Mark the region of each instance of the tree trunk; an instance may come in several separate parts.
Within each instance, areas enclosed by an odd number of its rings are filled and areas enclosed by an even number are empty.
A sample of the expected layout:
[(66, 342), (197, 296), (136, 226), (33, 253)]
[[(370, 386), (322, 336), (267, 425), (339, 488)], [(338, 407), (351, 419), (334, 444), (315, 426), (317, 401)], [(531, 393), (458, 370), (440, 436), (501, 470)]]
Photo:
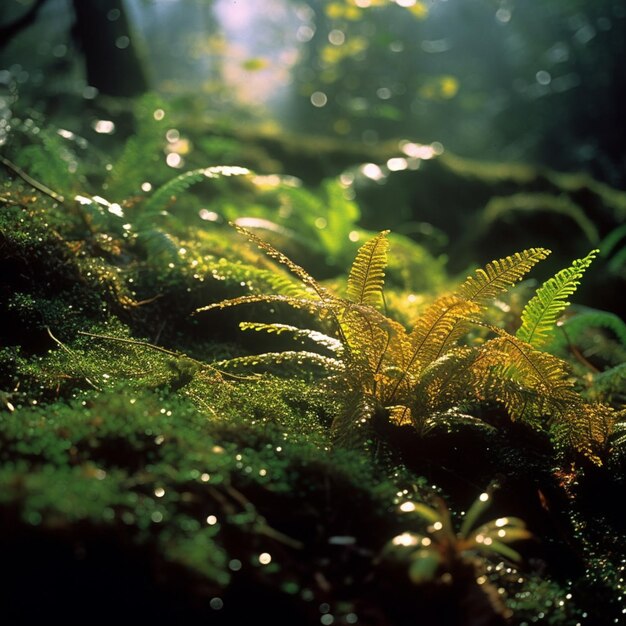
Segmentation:
[(140, 60), (122, 0), (72, 0), (76, 18), (74, 35), (85, 56), (87, 80), (90, 85), (98, 89), (101, 93), (113, 96), (132, 97), (140, 95), (148, 89), (148, 80), (143, 66)]

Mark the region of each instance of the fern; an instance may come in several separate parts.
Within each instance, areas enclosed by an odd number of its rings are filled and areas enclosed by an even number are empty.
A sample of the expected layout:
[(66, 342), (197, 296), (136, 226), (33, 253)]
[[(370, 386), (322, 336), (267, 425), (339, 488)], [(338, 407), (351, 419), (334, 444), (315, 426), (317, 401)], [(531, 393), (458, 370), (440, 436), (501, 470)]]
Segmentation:
[[(498, 336), (479, 348), (484, 358), (479, 371), (479, 379), (485, 375), (483, 384), (501, 390), (509, 413), (513, 419), (528, 420), (543, 413), (553, 414), (563, 412), (569, 403), (578, 398), (568, 377), (567, 367), (564, 361), (550, 354), (537, 350), (532, 346), (499, 329), (494, 329)], [(482, 369), (486, 365), (493, 366), (496, 380)], [(512, 383), (503, 385), (502, 380)], [(498, 390), (493, 395), (498, 396)]]
[(421, 369), (444, 354), (464, 333), (468, 324), (467, 320), (479, 313), (491, 299), (517, 282), (538, 262), (549, 254), (549, 250), (532, 248), (508, 257), (492, 261), (483, 269), (477, 269), (473, 276), (469, 276), (453, 295), (440, 297), (429, 307), (417, 322), (410, 336), (412, 351), (409, 361), (408, 369)]
[(180, 194), (196, 183), (207, 178), (216, 178), (222, 176), (245, 175), (250, 173), (248, 169), (240, 167), (228, 166), (213, 166), (215, 167), (203, 168), (189, 171), (179, 175), (169, 181), (157, 189), (145, 203), (143, 207), (143, 212), (151, 214), (156, 213), (166, 208), (172, 198)]
[(484, 305), (517, 282), (538, 262), (544, 259), (550, 254), (549, 250), (541, 248), (532, 248), (498, 260), (494, 260), (483, 269), (478, 269), (473, 276), (468, 277), (456, 293), (460, 297), (480, 305)]
[[(410, 331), (378, 309), (385, 303), (382, 294), (387, 254), (386, 230), (361, 246), (350, 272), (346, 299), (320, 285), (302, 268), (255, 235), (239, 227), (240, 232), (299, 279), (305, 289), (305, 295), (251, 294), (209, 305), (196, 312), (255, 303), (284, 304), (294, 309), (308, 312), (328, 324), (334, 336), (279, 323), (243, 323), (243, 328), (278, 333), (290, 332), (295, 338), (316, 341), (333, 352), (333, 357), (288, 351), (243, 357), (230, 361), (231, 366), (272, 366), (278, 363), (315, 362), (328, 370), (328, 380), (345, 395), (344, 411), (335, 417), (332, 430), (337, 442), (351, 441), (351, 429), (358, 428), (358, 438), (364, 434), (362, 421), (370, 421), (377, 412), (385, 411), (392, 424), (412, 424), (422, 435), (436, 424), (438, 415), (447, 423), (465, 407), (484, 402), (497, 402), (506, 407), (510, 417), (550, 434), (555, 442), (598, 462), (612, 424), (609, 407), (587, 404), (575, 390), (564, 361), (501, 329), (484, 324), (480, 320), (488, 301), (512, 285), (549, 253), (544, 248), (530, 249), (491, 263), (468, 278), (454, 293), (439, 297), (417, 321)], [(477, 322), (496, 335), (485, 342), (464, 346), (457, 345), (465, 330)], [(559, 293), (572, 289), (556, 282)]]
[(533, 345), (538, 348), (543, 347), (548, 343), (555, 324), (558, 317), (569, 304), (567, 298), (574, 293), (584, 272), (589, 266), (600, 251), (594, 249), (586, 257), (573, 261), (572, 265), (562, 270), (543, 284), (526, 306), (521, 314), (522, 324), (516, 334), (517, 338)]
[(299, 372), (304, 365), (315, 366), (319, 368), (323, 373), (332, 372), (343, 372), (345, 367), (342, 361), (331, 357), (326, 357), (315, 352), (303, 351), (284, 351), (280, 352), (271, 352), (255, 355), (236, 357), (230, 359), (214, 362), (210, 365), (219, 370), (224, 370), (244, 368), (247, 369), (257, 369), (260, 367), (267, 369), (268, 367), (290, 365), (295, 366)]
[(235, 229), (243, 235), (267, 255), (286, 267), (291, 272), (302, 281), (302, 282), (311, 292), (316, 294), (322, 300), (332, 300), (332, 298), (325, 288), (324, 288), (300, 266), (293, 262), (285, 255), (266, 242), (261, 239), (247, 229), (235, 224)]
[(613, 332), (621, 344), (626, 348), (626, 323), (618, 316), (611, 312), (590, 309), (569, 317), (559, 324), (559, 328), (563, 331), (560, 333), (555, 333), (551, 347), (558, 348), (564, 348), (571, 343), (575, 344), (579, 342), (584, 334), (591, 328), (604, 328)]
[(551, 438), (559, 452), (566, 453), (573, 450), (587, 458), (597, 465), (601, 465), (609, 438), (614, 429), (615, 413), (611, 408), (601, 404), (588, 404), (581, 401), (574, 401), (569, 405), (568, 410), (557, 416), (550, 426)]
[(344, 404), (343, 409), (332, 423), (331, 432), (334, 441), (339, 445), (345, 447), (357, 447), (365, 441), (371, 433), (370, 425), (372, 419), (380, 405), (374, 396), (365, 393), (357, 386), (347, 391), (344, 390)]
[(241, 330), (250, 330), (258, 332), (262, 331), (279, 335), (284, 333), (290, 335), (299, 340), (308, 340), (332, 352), (340, 353), (343, 346), (340, 341), (321, 332), (308, 329), (299, 328), (291, 325), (275, 323), (241, 322), (239, 326)]
[(594, 375), (591, 383), (590, 390), (587, 395), (596, 401), (609, 402), (615, 405), (626, 405), (626, 363), (622, 363), (609, 369)]
[(135, 108), (135, 117), (136, 129), (135, 134), (128, 139), (121, 154), (113, 164), (106, 183), (106, 187), (111, 197), (119, 201), (140, 192), (141, 185), (145, 180), (157, 184), (167, 179), (171, 172), (163, 157), (163, 152), (166, 142), (165, 138), (166, 116), (157, 113), (166, 107), (160, 98), (152, 94), (147, 94), (137, 101)]
[(30, 176), (56, 191), (65, 195), (70, 195), (75, 186), (76, 177), (75, 170), (78, 165), (78, 159), (68, 145), (54, 129), (45, 128), (37, 136), (31, 135), (30, 139), (33, 143), (22, 148), (15, 157), (15, 161), (18, 166), (29, 172)]
[(347, 297), (351, 302), (368, 305), (378, 309), (382, 308), (383, 302), (384, 271), (387, 264), (387, 253), (389, 244), (386, 238), (389, 231), (383, 231), (374, 238), (365, 243), (359, 250), (350, 271), (347, 289)]

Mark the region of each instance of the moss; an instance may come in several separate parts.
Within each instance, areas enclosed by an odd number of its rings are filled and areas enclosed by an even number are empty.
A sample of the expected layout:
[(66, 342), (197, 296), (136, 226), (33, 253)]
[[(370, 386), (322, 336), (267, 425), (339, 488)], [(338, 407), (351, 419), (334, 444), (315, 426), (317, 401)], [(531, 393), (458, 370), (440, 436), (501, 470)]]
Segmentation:
[[(15, 160), (69, 196), (62, 204), (12, 175), (3, 182), (0, 209), (0, 343), (0, 546), (10, 580), (4, 584), (2, 616), (10, 623), (35, 623), (58, 618), (67, 623), (109, 624), (115, 619), (155, 624), (240, 623), (261, 618), (276, 624), (319, 624), (321, 606), (339, 623), (399, 625), (450, 617), (449, 624), (463, 624), (461, 606), (475, 596), (476, 582), (471, 576), (425, 588), (413, 587), (405, 570), (385, 570), (379, 556), (385, 542), (408, 528), (397, 506), (406, 500), (428, 501), (434, 493), (445, 497), (456, 519), (494, 474), (504, 482), (496, 514), (526, 517), (538, 541), (519, 550), (530, 557), (516, 569), (497, 561), (482, 562), (519, 624), (545, 613), (545, 622), (573, 626), (600, 596), (609, 621), (619, 616), (616, 598), (623, 590), (623, 525), (619, 512), (620, 466), (554, 471), (552, 449), (515, 428), (496, 430), (503, 418), (493, 406), (483, 407), (484, 429), (443, 427), (420, 440), (380, 422), (359, 450), (332, 448), (328, 427), (343, 407), (333, 389), (310, 370), (260, 375), (218, 371), (215, 362), (259, 351), (257, 338), (246, 344), (236, 332), (238, 320), (229, 314), (209, 320), (190, 315), (195, 308), (250, 292), (289, 293), (295, 283), (219, 221), (199, 220), (200, 208), (218, 207), (226, 217), (250, 216), (279, 224), (274, 236), (307, 268), (317, 265), (333, 285), (345, 285), (346, 261), (377, 220), (390, 217), (360, 210), (337, 182), (289, 191), (290, 180), (243, 178), (238, 181), (204, 181), (179, 198), (159, 197), (159, 215), (152, 215), (140, 183), (165, 184), (172, 173), (161, 158), (162, 130), (152, 114), (159, 103), (148, 98), (141, 104), (143, 120), (108, 177), (79, 159), (77, 177), (67, 176), (69, 154), (52, 144), (38, 154), (31, 135), (7, 146)], [(521, 187), (533, 194), (567, 194), (561, 206), (576, 204), (602, 230), (621, 209), (622, 195), (591, 182), (515, 166), (480, 166), (448, 156), (423, 164), (423, 172), (405, 172), (420, 181), (420, 203), (441, 214), (445, 203), (482, 206), (494, 194), (511, 198)], [(444, 253), (429, 234), (424, 246), (397, 236), (388, 276), (392, 288), (387, 308), (408, 324), (449, 280)], [(348, 165), (363, 158), (363, 146), (321, 143), (310, 143), (298, 165), (313, 179), (328, 171), (324, 151), (337, 151), (334, 162)], [(198, 142), (206, 154), (189, 154), (190, 161), (242, 154), (241, 137)], [(277, 145), (278, 138), (262, 138), (252, 153), (259, 168), (274, 166), (271, 154), (303, 154), (298, 145)], [(593, 363), (615, 363), (623, 353), (612, 337), (590, 333), (581, 346), (603, 352)], [(488, 322), (512, 326), (521, 309), (519, 292), (494, 311)], [(94, 189), (121, 203), (112, 209), (83, 195), (82, 204), (69, 197), (99, 180), (109, 187)], [(268, 313), (284, 322), (310, 324), (308, 316), (277, 309)], [(381, 206), (400, 205), (415, 191), (409, 186), (397, 197), (388, 194)], [(321, 229), (326, 203), (345, 213)], [(45, 178), (43, 157), (60, 159)], [(268, 348), (284, 349), (284, 337), (270, 337)], [(500, 623), (486, 608), (480, 623)], [(384, 158), (398, 155), (395, 142)], [(256, 319), (254, 309), (240, 317)]]

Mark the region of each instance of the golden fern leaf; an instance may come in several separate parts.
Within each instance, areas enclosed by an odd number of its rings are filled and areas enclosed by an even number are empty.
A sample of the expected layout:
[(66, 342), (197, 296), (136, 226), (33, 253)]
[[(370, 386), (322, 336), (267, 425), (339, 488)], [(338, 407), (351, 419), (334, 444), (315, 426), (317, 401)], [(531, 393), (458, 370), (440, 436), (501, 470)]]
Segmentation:
[(357, 447), (368, 439), (371, 433), (371, 419), (374, 415), (378, 404), (372, 396), (363, 393), (362, 389), (356, 388), (349, 392), (345, 399), (345, 403), (343, 409), (334, 419), (331, 426), (331, 434), (336, 445), (352, 448)]
[(500, 329), (492, 328), (499, 335), (478, 348), (481, 356), (472, 366), (475, 389), (479, 398), (492, 398), (501, 401), (506, 407), (512, 420), (521, 420), (535, 426), (539, 424), (538, 420), (547, 414), (557, 417), (565, 412), (568, 406), (579, 399), (568, 376), (567, 364), (557, 357), (540, 351)]
[(322, 301), (334, 297), (307, 272), (300, 266), (292, 261), (285, 255), (250, 231), (236, 224), (232, 224), (236, 230), (254, 244), (267, 255), (286, 267), (296, 276), (301, 280), (303, 284), (319, 297)]
[(467, 400), (471, 390), (470, 382), (472, 365), (479, 355), (476, 349), (465, 348), (455, 348), (431, 363), (422, 371), (419, 381), (412, 392), (419, 401), (424, 419), (432, 413), (440, 413), (457, 406)]
[(533, 297), (527, 304), (522, 313), (522, 324), (516, 334), (517, 338), (533, 345), (538, 348), (544, 347), (550, 341), (550, 335), (556, 323), (557, 318), (569, 304), (567, 298), (575, 292), (583, 273), (589, 266), (600, 250), (593, 250), (586, 257), (572, 261), (572, 265), (560, 271), (541, 286)]
[(572, 384), (568, 377), (567, 364), (561, 359), (550, 354), (537, 350), (529, 344), (521, 341), (513, 336), (500, 331), (500, 336), (487, 342), (483, 348), (485, 352), (492, 350), (501, 351), (508, 357), (505, 368), (510, 377), (517, 382), (535, 389), (540, 393), (548, 393), (555, 396), (564, 393), (572, 388)]
[(353, 303), (371, 306), (378, 309), (382, 308), (384, 303), (383, 299), (384, 273), (387, 263), (387, 255), (389, 243), (386, 237), (389, 231), (384, 230), (361, 246), (350, 270), (347, 288), (347, 299)]
[[(484, 307), (487, 302), (519, 280), (539, 261), (546, 258), (550, 251), (542, 248), (532, 248), (507, 257), (488, 263), (484, 269), (479, 269), (462, 284), (449, 298), (456, 298), (460, 301), (467, 303), (465, 312), (462, 305), (453, 306), (445, 318), (445, 322), (437, 322), (438, 326), (446, 331), (439, 333), (429, 333), (420, 352), (425, 353), (426, 363), (436, 359), (447, 352), (466, 331), (468, 324), (467, 319), (470, 315), (479, 313)], [(435, 315), (432, 319), (436, 319), (436, 309), (438, 301), (432, 305)], [(473, 311), (469, 305), (474, 305)]]
[(288, 296), (289, 295), (259, 294), (251, 294), (225, 300), (195, 309), (194, 314), (217, 309), (222, 309), (245, 304), (266, 303), (279, 303), (288, 305), (296, 309), (305, 311), (316, 314), (322, 319), (329, 313), (331, 308), (328, 304), (318, 300)]
[(550, 254), (549, 250), (542, 248), (531, 248), (487, 264), (485, 268), (476, 270), (473, 276), (469, 276), (455, 293), (460, 298), (483, 305), (500, 293), (504, 291), (517, 282), (538, 262), (544, 259)]
[(270, 352), (233, 358), (212, 363), (212, 366), (220, 370), (224, 370), (242, 368), (253, 368), (262, 367), (265, 369), (271, 366), (275, 366), (294, 365), (300, 372), (305, 364), (319, 367), (324, 373), (331, 372), (343, 372), (345, 369), (343, 362), (335, 358), (324, 356), (314, 352), (302, 351), (284, 351), (280, 352)]
[(409, 336), (410, 350), (406, 367), (407, 371), (418, 372), (430, 363), (440, 357), (445, 351), (444, 347), (452, 344), (460, 330), (457, 325), (459, 321), (466, 319), (479, 312), (480, 308), (477, 304), (454, 295), (445, 295), (436, 299), (426, 310), (416, 323)]
[(611, 434), (615, 421), (615, 413), (612, 408), (602, 404), (589, 404), (579, 401), (571, 404), (566, 412), (561, 415), (551, 426), (550, 433), (557, 449), (574, 450), (588, 458), (597, 465), (602, 465), (602, 454), (606, 451), (608, 439)]
[(329, 350), (338, 354), (342, 352), (343, 346), (341, 342), (337, 339), (315, 330), (309, 329), (305, 329), (286, 324), (278, 323), (244, 322), (240, 322), (239, 327), (242, 330), (250, 330), (258, 332), (262, 331), (279, 335), (285, 333), (292, 335), (295, 338), (301, 340), (308, 340)]
[(389, 318), (370, 306), (353, 304), (342, 300), (338, 300), (332, 305), (339, 324), (339, 330), (341, 337), (348, 352), (348, 357), (358, 362), (373, 375), (380, 370), (384, 363), (391, 358), (397, 357), (397, 350), (402, 344), (402, 338), (406, 333), (404, 327), (397, 322)]

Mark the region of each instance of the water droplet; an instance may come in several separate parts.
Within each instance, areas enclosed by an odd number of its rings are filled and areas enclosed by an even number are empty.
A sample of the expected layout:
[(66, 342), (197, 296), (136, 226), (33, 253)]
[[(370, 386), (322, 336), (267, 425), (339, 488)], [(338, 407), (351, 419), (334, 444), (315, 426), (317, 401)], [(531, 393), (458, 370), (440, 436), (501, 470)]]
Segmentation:
[(232, 559), (229, 563), (228, 568), (232, 571), (237, 571), (241, 570), (242, 566), (242, 562), (240, 560), (236, 559)]
[(113, 121), (109, 120), (96, 120), (92, 125), (93, 129), (100, 134), (113, 134), (115, 130), (115, 125)]
[(324, 107), (328, 103), (328, 98), (325, 93), (320, 91), (316, 91), (311, 95), (310, 100), (313, 105), (318, 108)]

